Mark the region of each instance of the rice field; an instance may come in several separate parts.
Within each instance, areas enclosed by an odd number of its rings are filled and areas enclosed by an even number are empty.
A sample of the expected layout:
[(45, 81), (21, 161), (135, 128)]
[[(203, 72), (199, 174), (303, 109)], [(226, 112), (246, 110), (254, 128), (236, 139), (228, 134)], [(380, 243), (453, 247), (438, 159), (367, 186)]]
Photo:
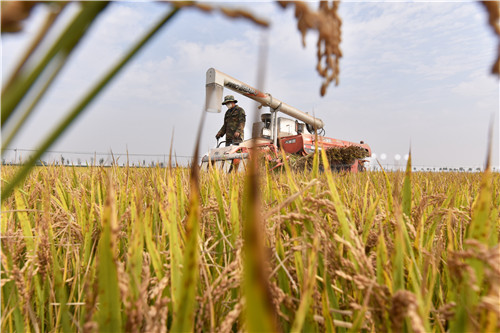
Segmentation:
[[(183, 168), (60, 167), (56, 166), (36, 167), (13, 194), (2, 201), (1, 236), (1, 332), (236, 332), (251, 331), (306, 332), (500, 332), (500, 260), (499, 239), (500, 175), (496, 173), (436, 173), (384, 172), (345, 173), (319, 172), (316, 160), (311, 172), (295, 172), (288, 167), (276, 172), (252, 169), (247, 173), (194, 172)], [(3, 166), (1, 171), (2, 187), (14, 175), (16, 167)]]

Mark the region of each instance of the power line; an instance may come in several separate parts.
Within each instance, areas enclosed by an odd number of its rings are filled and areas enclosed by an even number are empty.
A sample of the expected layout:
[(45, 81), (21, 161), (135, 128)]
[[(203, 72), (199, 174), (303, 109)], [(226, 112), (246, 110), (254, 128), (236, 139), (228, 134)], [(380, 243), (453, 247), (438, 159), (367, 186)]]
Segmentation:
[[(56, 154), (85, 155), (90, 157), (95, 156), (122, 157), (120, 156), (139, 157), (149, 157), (166, 159), (168, 157), (174, 159), (180, 158), (187, 159), (193, 159), (195, 156), (187, 155), (180, 155), (172, 154), (172, 155), (165, 153), (164, 154), (128, 153), (100, 152), (63, 151), (55, 150), (47, 150), (45, 154)], [(424, 165), (414, 165), (412, 165), (412, 171), (474, 171), (481, 170), (484, 168), (478, 165), (470, 166), (446, 166)], [(406, 163), (381, 163), (385, 170), (400, 170), (406, 168)], [(35, 149), (17, 148), (5, 148), (2, 152), (6, 151), (18, 153), (19, 152), (35, 152), (39, 151)], [(370, 170), (378, 170), (379, 166), (370, 163), (367, 167)], [(497, 167), (492, 167), (495, 172)], [(17, 161), (17, 155), (15, 159)]]
[[(150, 156), (159, 157), (163, 157), (171, 155), (166, 153), (162, 154), (156, 154), (134, 153), (126, 153), (104, 152), (88, 152), (66, 151), (60, 151), (48, 150), (44, 153), (63, 154), (86, 155), (103, 155), (112, 156), (110, 155), (117, 156), (137, 156), (152, 157)], [(36, 152), (39, 150), (34, 149), (14, 148), (8, 148), (3, 151), (24, 152)], [(194, 156), (172, 154), (172, 157), (192, 158)]]

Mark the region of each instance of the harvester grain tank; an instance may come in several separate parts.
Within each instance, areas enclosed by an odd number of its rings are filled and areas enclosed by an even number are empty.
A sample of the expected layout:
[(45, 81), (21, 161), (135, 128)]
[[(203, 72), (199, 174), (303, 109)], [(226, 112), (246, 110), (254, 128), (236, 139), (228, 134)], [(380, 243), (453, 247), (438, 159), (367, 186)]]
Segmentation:
[[(270, 112), (261, 114), (261, 121), (253, 124), (252, 131), (252, 139), (246, 140), (238, 145), (234, 145), (212, 149), (202, 158), (202, 169), (213, 165), (229, 171), (242, 164), (251, 156), (250, 150), (256, 148), (264, 152), (268, 159), (278, 167), (281, 163), (280, 148), (288, 155), (305, 156), (315, 152), (316, 142), (320, 149), (328, 149), (356, 147), (363, 152), (362, 156), (367, 157), (371, 155), (371, 148), (362, 142), (357, 143), (331, 138), (324, 136), (324, 122), (320, 119), (293, 107), (285, 103), (268, 93), (264, 93), (249, 85), (211, 67), (206, 74), (206, 111), (220, 113), (224, 87), (255, 101), (260, 102), (261, 106), (268, 107)], [(332, 167), (338, 170), (346, 170), (354, 172), (364, 169), (363, 164), (367, 161), (362, 158), (357, 158), (346, 164), (333, 163)], [(295, 119), (279, 116), (280, 112)]]

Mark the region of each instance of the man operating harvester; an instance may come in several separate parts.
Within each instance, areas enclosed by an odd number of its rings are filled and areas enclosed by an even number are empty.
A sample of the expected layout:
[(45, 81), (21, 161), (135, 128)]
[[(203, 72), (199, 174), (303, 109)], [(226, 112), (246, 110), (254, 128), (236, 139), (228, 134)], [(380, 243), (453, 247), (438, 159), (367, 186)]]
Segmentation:
[(244, 137), (244, 129), (246, 118), (244, 109), (236, 105), (237, 102), (232, 95), (229, 95), (224, 98), (222, 105), (226, 105), (228, 109), (225, 114), (224, 123), (222, 127), (215, 136), (217, 140), (226, 134), (226, 146), (233, 144), (238, 144), (242, 142)]

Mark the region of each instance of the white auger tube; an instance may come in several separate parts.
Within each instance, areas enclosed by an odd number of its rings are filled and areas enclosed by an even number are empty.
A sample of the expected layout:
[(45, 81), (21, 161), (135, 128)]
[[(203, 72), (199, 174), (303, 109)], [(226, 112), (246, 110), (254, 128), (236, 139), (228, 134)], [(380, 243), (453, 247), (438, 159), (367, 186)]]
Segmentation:
[(224, 87), (232, 90), (244, 96), (254, 100), (277, 111), (282, 112), (307, 124), (317, 129), (323, 128), (324, 124), (322, 120), (299, 110), (281, 101), (267, 93), (262, 92), (236, 79), (213, 68), (207, 70), (206, 79), (206, 112), (221, 112), (221, 106), (223, 91)]

